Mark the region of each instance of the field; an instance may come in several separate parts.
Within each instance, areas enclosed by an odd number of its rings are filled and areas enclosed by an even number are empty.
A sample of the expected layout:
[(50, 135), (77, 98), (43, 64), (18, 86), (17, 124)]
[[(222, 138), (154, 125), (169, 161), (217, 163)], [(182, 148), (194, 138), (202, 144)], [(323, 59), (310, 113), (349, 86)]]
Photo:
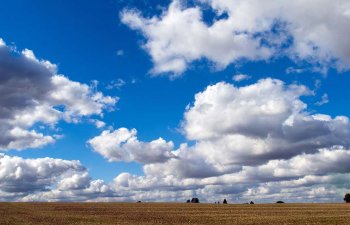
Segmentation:
[(245, 205), (231, 204), (225, 205), (205, 204), (159, 203), (0, 203), (0, 225), (9, 225), (62, 225), (70, 224), (79, 225), (88, 225), (97, 224), (101, 225), (114, 224), (128, 224), (132, 225), (143, 224), (236, 224), (262, 224), (266, 225), (275, 224), (281, 225), (286, 224), (350, 224), (350, 204), (265, 204)]

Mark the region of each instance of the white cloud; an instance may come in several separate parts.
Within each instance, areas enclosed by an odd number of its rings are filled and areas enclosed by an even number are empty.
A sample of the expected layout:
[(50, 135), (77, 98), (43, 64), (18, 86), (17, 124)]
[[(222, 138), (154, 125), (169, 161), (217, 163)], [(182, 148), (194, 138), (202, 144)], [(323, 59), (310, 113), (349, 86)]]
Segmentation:
[(124, 11), (121, 15), (122, 22), (128, 25), (133, 29), (142, 31), (147, 39), (144, 47), (152, 57), (155, 65), (152, 72), (156, 74), (169, 72), (173, 72), (177, 76), (186, 70), (187, 64), (195, 60), (205, 57), (215, 62), (218, 67), (225, 67), (233, 61), (243, 57), (253, 60), (267, 58), (271, 56), (269, 49), (259, 45), (259, 40), (253, 39), (250, 34), (240, 33), (234, 33), (226, 27), (231, 25), (224, 21), (219, 21), (209, 28), (202, 20), (202, 13), (200, 7), (190, 8), (182, 8), (180, 1), (173, 1), (169, 7), (168, 11), (164, 12), (160, 18), (154, 17), (150, 19), (143, 18), (138, 11)]
[(316, 102), (315, 105), (319, 106), (329, 103), (329, 98), (327, 93), (325, 93), (322, 97), (320, 101)]
[(52, 128), (61, 120), (69, 122), (78, 122), (83, 118), (94, 115), (103, 116), (103, 110), (112, 110), (118, 99), (117, 97), (104, 96), (101, 92), (95, 91), (96, 87), (92, 84), (91, 86), (70, 80), (63, 75), (57, 73), (57, 66), (46, 60), (41, 60), (37, 58), (31, 50), (26, 49), (19, 53), (14, 50), (14, 48), (8, 46), (2, 41), (0, 48), (0, 145), (1, 150), (15, 149), (38, 148), (46, 145), (55, 141), (55, 135), (45, 134), (41, 133), (33, 128), (35, 124), (46, 125)]
[(244, 74), (236, 74), (238, 75), (234, 75), (232, 78), (232, 80), (236, 82), (240, 82), (244, 80), (247, 80), (251, 78), (251, 76)]
[[(348, 70), (350, 66), (349, 44), (346, 37), (350, 35), (346, 28), (350, 26), (349, 15), (350, 3), (346, 0), (339, 0), (335, 2), (330, 0), (322, 0), (315, 4), (313, 0), (301, 1), (291, 1), (287, 3), (282, 0), (273, 1), (245, 0), (200, 0), (193, 6), (185, 6), (184, 1), (173, 0), (167, 9), (160, 15), (144, 18), (138, 10), (124, 10), (121, 14), (121, 21), (132, 29), (141, 31), (146, 40), (143, 46), (152, 58), (154, 65), (153, 74), (170, 73), (174, 77), (178, 76), (186, 70), (189, 63), (205, 58), (213, 62), (217, 68), (222, 68), (241, 59), (254, 60), (266, 60), (272, 57), (287, 56), (296, 61), (305, 61), (314, 65), (321, 72), (325, 72), (329, 66), (340, 70)], [(203, 20), (203, 10), (200, 4), (209, 5), (215, 14), (214, 20), (208, 22)]]
[[(348, 118), (339, 116), (335, 118), (325, 115), (308, 113), (306, 104), (300, 100), (300, 96), (313, 94), (308, 88), (300, 85), (286, 85), (279, 80), (265, 79), (259, 81), (255, 84), (239, 88), (227, 83), (220, 83), (207, 87), (205, 91), (198, 93), (195, 98), (195, 102), (187, 108), (183, 125), (184, 131), (188, 138), (196, 141), (195, 145), (191, 147), (184, 146), (177, 153), (177, 157), (161, 164), (149, 164), (144, 166), (145, 178), (150, 179), (156, 176), (158, 180), (167, 180), (182, 187), (187, 187), (206, 198), (210, 195), (216, 194), (225, 197), (229, 194), (235, 196), (239, 199), (259, 198), (263, 201), (277, 200), (282, 197), (287, 198), (294, 202), (294, 195), (284, 195), (276, 190), (270, 190), (270, 194), (265, 193), (255, 196), (249, 193), (249, 189), (257, 188), (264, 183), (272, 183), (285, 180), (300, 179), (309, 175), (325, 176), (331, 174), (349, 173), (350, 169), (347, 165), (349, 150), (339, 147), (331, 147), (335, 145), (349, 146), (350, 141), (349, 137), (350, 127)], [(331, 186), (325, 181), (321, 181), (303, 189), (312, 192), (320, 187)], [(327, 201), (334, 200), (339, 193), (332, 193), (319, 199)], [(317, 201), (322, 194), (309, 195), (310, 201)], [(161, 181), (159, 186), (165, 186)], [(159, 185), (154, 184), (155, 188)]]
[(150, 142), (142, 142), (138, 140), (136, 135), (137, 133), (136, 129), (129, 130), (125, 128), (120, 128), (112, 132), (108, 130), (103, 131), (100, 135), (89, 140), (88, 143), (94, 150), (106, 158), (110, 161), (134, 161), (144, 163), (151, 163), (162, 162), (166, 161), (171, 158), (175, 157), (172, 152), (175, 145), (171, 142), (167, 142), (161, 138), (154, 140)]
[(305, 69), (299, 68), (289, 67), (286, 69), (286, 73), (289, 74), (294, 74), (292, 73), (299, 74), (305, 72)]
[(188, 107), (184, 115), (184, 120), (182, 124), (184, 132), (188, 139), (197, 141), (190, 154), (199, 156), (197, 162), (203, 161), (210, 168), (214, 167), (216, 171), (223, 173), (233, 170), (240, 165), (246, 165), (259, 164), (271, 159), (287, 159), (300, 154), (317, 152), (321, 148), (328, 148), (336, 145), (349, 146), (350, 123), (348, 117), (340, 116), (333, 118), (328, 115), (320, 114), (312, 114), (307, 111), (307, 105), (300, 98), (304, 95), (313, 94), (309, 89), (301, 85), (286, 85), (281, 81), (267, 78), (261, 80), (254, 84), (239, 88), (227, 83), (222, 82), (209, 86), (202, 92), (196, 94), (194, 103)]
[(57, 187), (60, 190), (66, 190), (79, 189), (83, 189), (88, 187), (90, 183), (90, 178), (87, 172), (82, 172), (84, 173), (74, 173), (70, 176), (69, 177), (65, 177), (58, 182)]
[(342, 173), (347, 173), (350, 171), (350, 167), (347, 162), (350, 158), (350, 151), (341, 147), (334, 147), (329, 149), (321, 149), (317, 152), (313, 154), (304, 154), (298, 155), (292, 158), (287, 160), (283, 159), (275, 160), (270, 160), (268, 163), (254, 167), (250, 166), (244, 167), (242, 171), (246, 177), (250, 177), (257, 180), (264, 181), (271, 181), (271, 179), (275, 179), (280, 180), (291, 178), (298, 178), (303, 177), (309, 175), (314, 175), (321, 176), (329, 174)]
[(78, 161), (74, 161), (50, 158), (26, 159), (19, 157), (0, 154), (0, 201), (82, 201), (93, 200), (97, 198), (111, 198), (118, 195), (113, 192), (110, 186), (101, 180), (91, 180), (86, 168)]
[(48, 144), (54, 143), (55, 142), (55, 138), (51, 136), (45, 135), (41, 133), (38, 133), (34, 130), (26, 130), (19, 127), (14, 127), (13, 129), (9, 130), (4, 133), (7, 137), (11, 137), (13, 139), (7, 144), (6, 148), (9, 149), (20, 149), (18, 150), (25, 148), (39, 148)]
[(199, 196), (202, 201), (209, 202), (213, 202), (219, 199), (227, 198), (232, 202), (239, 203), (252, 200), (260, 202), (274, 202), (282, 199), (288, 202), (316, 202), (329, 201), (327, 202), (341, 201), (346, 188), (350, 188), (350, 184), (347, 179), (350, 177), (350, 169), (347, 162), (349, 159), (349, 150), (341, 148), (332, 148), (330, 149), (323, 149), (314, 154), (305, 154), (294, 157), (288, 160), (271, 160), (265, 164), (257, 166), (245, 166), (238, 171), (206, 178), (191, 178), (179, 177), (177, 173), (178, 168), (171, 168), (174, 172), (172, 175), (159, 173), (164, 167), (158, 167), (158, 173), (149, 173), (145, 170), (146, 176), (139, 176), (123, 173), (116, 177), (112, 186), (120, 193), (124, 193), (133, 196), (133, 199), (146, 199), (166, 201), (172, 200), (177, 201), (182, 201), (193, 196)]
[(52, 185), (59, 179), (64, 178), (74, 173), (80, 174), (85, 172), (85, 168), (77, 161), (69, 161), (65, 160), (48, 158), (30, 159), (25, 159), (18, 157), (13, 157), (2, 154), (0, 154), (0, 184), (1, 190), (6, 192), (25, 193), (29, 192), (36, 191), (44, 190)]
[[(223, 82), (208, 86), (204, 91), (196, 94), (194, 103), (188, 106), (185, 112), (183, 124), (184, 134), (195, 143), (193, 145), (183, 144), (175, 151), (169, 145), (159, 152), (147, 151), (153, 142), (139, 142), (136, 137), (136, 130), (119, 129), (115, 131), (105, 131), (99, 136), (88, 141), (94, 150), (111, 161), (135, 161), (143, 163), (144, 176), (123, 173), (117, 176), (109, 186), (114, 192), (124, 196), (123, 200), (176, 201), (183, 201), (196, 195), (204, 201), (211, 202), (226, 198), (233, 202), (243, 202), (253, 200), (260, 202), (272, 202), (283, 199), (289, 202), (308, 201), (341, 201), (345, 190), (350, 187), (350, 183), (346, 180), (350, 175), (350, 168), (348, 164), (350, 157), (350, 127), (348, 118), (343, 116), (332, 117), (324, 114), (312, 114), (307, 111), (307, 106), (300, 98), (305, 95), (314, 95), (307, 87), (300, 85), (287, 85), (281, 81), (268, 78), (251, 85), (239, 87)], [(154, 156), (152, 161), (139, 156), (146, 151)], [(172, 157), (168, 157), (163, 160), (157, 160), (164, 152), (172, 153)], [(135, 148), (130, 147), (129, 143), (134, 143)]]
[(100, 180), (92, 180), (87, 171), (78, 161), (72, 161), (48, 158), (32, 159), (0, 155), (0, 201), (131, 201), (183, 201), (194, 196), (199, 197), (202, 202), (212, 202), (225, 198), (232, 202), (239, 203), (253, 200), (259, 202), (274, 202), (281, 199), (288, 202), (309, 201), (342, 201), (342, 196), (350, 187), (350, 167), (348, 162), (350, 158), (350, 131), (349, 118), (342, 116), (333, 117), (323, 114), (314, 114), (308, 111), (306, 103), (301, 100), (302, 96), (314, 94), (304, 85), (287, 85), (279, 80), (267, 78), (250, 85), (239, 87), (223, 82), (208, 86), (205, 90), (196, 94), (194, 102), (186, 108), (182, 126), (185, 136), (194, 142), (190, 144), (182, 144), (178, 149), (174, 149), (174, 144), (161, 138), (147, 142), (138, 140), (137, 131), (124, 128), (103, 131), (99, 136), (92, 138), (88, 142), (92, 149), (110, 161), (134, 161), (143, 164), (144, 176), (125, 173), (118, 174), (110, 184)]
[(93, 122), (94, 122), (96, 127), (98, 128), (102, 128), (106, 126), (106, 123), (102, 121), (98, 120), (93, 120)]
[(344, 191), (350, 187), (350, 168), (348, 164), (350, 150), (335, 147), (331, 149), (323, 149), (314, 154), (306, 154), (294, 157), (288, 160), (272, 160), (265, 164), (257, 166), (246, 166), (239, 171), (209, 178), (181, 178), (175, 174), (166, 176), (150, 174), (139, 176), (126, 173), (121, 173), (109, 184), (101, 180), (91, 180), (85, 168), (77, 161), (72, 161), (48, 158), (30, 159), (0, 155), (0, 200), (5, 201), (134, 201), (138, 200), (147, 201), (178, 201), (183, 202), (187, 199), (197, 195), (202, 202), (213, 202), (226, 197), (230, 202), (239, 203), (252, 200), (260, 202), (274, 202), (282, 199), (288, 202), (309, 201), (313, 202), (322, 201), (341, 201)]
[(115, 89), (113, 88), (119, 89), (127, 84), (127, 82), (120, 78), (116, 79), (118, 80), (113, 80), (113, 81), (105, 87), (108, 89)]
[(118, 99), (109, 96), (105, 96), (100, 92), (96, 92), (91, 89), (88, 85), (77, 82), (71, 81), (67, 78), (63, 76), (59, 75), (52, 76), (52, 82), (55, 87), (50, 93), (53, 104), (58, 105), (62, 105), (66, 107), (64, 114), (65, 119), (69, 121), (76, 119), (83, 116), (96, 115), (102, 115), (102, 111), (107, 108), (114, 106)]
[(188, 138), (198, 140), (218, 137), (224, 134), (245, 134), (248, 136), (265, 136), (271, 132), (279, 132), (283, 123), (290, 117), (297, 113), (301, 112), (306, 108), (306, 104), (298, 98), (303, 95), (308, 95), (312, 93), (304, 86), (299, 86), (295, 85), (285, 86), (282, 81), (267, 78), (261, 80), (254, 84), (239, 88), (227, 83), (221, 82), (207, 87), (205, 91), (196, 94), (193, 106), (189, 107), (185, 113), (185, 118), (183, 126)]

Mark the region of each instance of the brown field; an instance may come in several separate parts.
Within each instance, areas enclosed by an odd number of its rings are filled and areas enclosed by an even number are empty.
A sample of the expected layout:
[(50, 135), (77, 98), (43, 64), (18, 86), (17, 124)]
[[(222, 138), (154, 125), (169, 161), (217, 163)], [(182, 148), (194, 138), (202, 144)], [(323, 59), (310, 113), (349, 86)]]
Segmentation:
[(286, 224), (350, 224), (350, 204), (265, 204), (245, 205), (231, 204), (225, 205), (205, 204), (159, 203), (0, 203), (0, 225), (48, 225), (52, 224), (57, 225), (64, 225), (68, 224), (81, 225), (88, 225), (97, 224), (101, 225), (114, 224), (128, 224), (132, 225), (143, 224), (236, 224), (262, 224), (266, 225), (275, 224), (281, 225)]

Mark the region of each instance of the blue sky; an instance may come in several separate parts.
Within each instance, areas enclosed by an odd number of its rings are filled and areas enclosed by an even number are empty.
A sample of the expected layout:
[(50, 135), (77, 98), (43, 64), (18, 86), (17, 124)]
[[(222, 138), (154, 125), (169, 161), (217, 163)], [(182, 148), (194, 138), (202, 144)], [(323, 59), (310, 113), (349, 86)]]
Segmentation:
[[(339, 161), (331, 161), (339, 167), (330, 164), (311, 172), (296, 163), (314, 157), (321, 162), (326, 159), (322, 151), (327, 151), (335, 157), (344, 158), (348, 156), (350, 126), (347, 120), (350, 110), (348, 105), (349, 89), (350, 47), (346, 40), (350, 9), (345, 0), (335, 3), (325, 0), (317, 7), (310, 0), (303, 5), (292, 3), (287, 7), (278, 1), (270, 1), (265, 7), (259, 7), (259, 1), (250, 0), (244, 8), (239, 0), (225, 1), (111, 1), (2, 1), (0, 9), (0, 37), (3, 41), (2, 76), (19, 81), (27, 76), (24, 69), (18, 76), (7, 70), (5, 58), (10, 58), (20, 71), (24, 61), (30, 70), (36, 66), (44, 66), (44, 59), (58, 67), (45, 78), (61, 76), (68, 80), (66, 86), (54, 86), (54, 91), (63, 90), (60, 96), (47, 100), (53, 91), (42, 92), (42, 96), (32, 98), (33, 103), (11, 111), (14, 117), (31, 110), (36, 105), (49, 105), (60, 114), (53, 122), (48, 121), (48, 114), (37, 117), (33, 123), (17, 126), (27, 131), (32, 131), (53, 138), (44, 142), (37, 137), (23, 144), (16, 144), (16, 137), (8, 136), (15, 141), (1, 143), (2, 159), (22, 162), (6, 170), (10, 174), (22, 167), (38, 171), (38, 165), (29, 160), (35, 160), (46, 165), (45, 157), (55, 160), (62, 159), (68, 164), (79, 160), (78, 169), (67, 169), (56, 173), (57, 179), (49, 172), (45, 181), (35, 180), (34, 189), (25, 191), (10, 190), (8, 186), (26, 186), (26, 176), (14, 178), (4, 176), (0, 200), (41, 200), (47, 198), (59, 201), (69, 199), (78, 201), (93, 200), (130, 201), (141, 198), (148, 200), (179, 201), (193, 195), (205, 198), (207, 192), (239, 201), (250, 199), (252, 194), (260, 195), (261, 201), (272, 201), (278, 182), (289, 182), (319, 178), (324, 181), (309, 185), (285, 188), (289, 193), (306, 192), (307, 201), (316, 201), (323, 195), (323, 201), (336, 201), (350, 186), (333, 180), (343, 180), (350, 175), (350, 169)], [(284, 175), (269, 179), (270, 175), (262, 175), (255, 183), (245, 169), (256, 170), (273, 165), (275, 170), (283, 169), (286, 163), (290, 170), (303, 170), (295, 175)], [(10, 116), (3, 116), (2, 135), (6, 136), (20, 122)], [(259, 142), (267, 152), (252, 149), (237, 139), (238, 135), (254, 143)], [(102, 180), (100, 194), (86, 194), (97, 180)], [(60, 198), (55, 195), (59, 191), (71, 194), (68, 183), (76, 184), (73, 194)], [(331, 7), (330, 13), (335, 21), (319, 18), (327, 7)], [(97, 101), (101, 105), (87, 114), (78, 107), (92, 107)], [(200, 163), (192, 168), (181, 168), (182, 163), (188, 165), (196, 157)], [(200, 105), (213, 107), (214, 118), (201, 109)], [(0, 87), (4, 93), (12, 84), (3, 79)], [(271, 104), (271, 112), (250, 113)], [(291, 140), (298, 136), (306, 137), (295, 147)], [(293, 9), (284, 16), (273, 10), (289, 8)], [(72, 90), (75, 81), (89, 89), (87, 95), (82, 87)], [(25, 48), (34, 52), (35, 60), (22, 52)], [(244, 95), (244, 87), (253, 89), (253, 97)], [(254, 136), (259, 127), (268, 133), (261, 136)], [(202, 178), (208, 179), (197, 185), (185, 185)], [(286, 124), (294, 129), (292, 134), (284, 133)], [(75, 91), (77, 99), (68, 97), (67, 90)], [(96, 118), (106, 124), (99, 128), (94, 125)], [(236, 75), (245, 75), (246, 79), (239, 81), (232, 79)], [(292, 193), (288, 200), (306, 198)], [(106, 99), (96, 100), (95, 93), (101, 93)], [(286, 143), (284, 147), (276, 147), (272, 142)], [(329, 115), (328, 119), (319, 119), (318, 114)], [(231, 180), (226, 184), (221, 184), (227, 175)], [(280, 127), (269, 131), (270, 123)], [(1, 115), (13, 108), (5, 106)], [(166, 142), (152, 142), (160, 137)], [(113, 98), (116, 102), (107, 102), (107, 97)], [(241, 148), (252, 154), (243, 155)], [(160, 195), (148, 194), (153, 189)], [(27, 95), (24, 87), (21, 99)], [(280, 109), (280, 114), (268, 117)], [(132, 135), (132, 128), (137, 130), (137, 135)], [(149, 151), (147, 157), (139, 151)], [(248, 174), (240, 180), (238, 174)], [(85, 180), (74, 180), (75, 175)], [(301, 101), (306, 106), (298, 108)], [(132, 136), (123, 140), (122, 135)], [(108, 191), (101, 191), (104, 184)], [(106, 139), (100, 138), (105, 131)], [(301, 17), (308, 23), (301, 23)], [(288, 123), (294, 119), (294, 126)], [(232, 161), (222, 162), (231, 157)], [(284, 121), (274, 121), (281, 117)], [(281, 25), (280, 31), (274, 28)], [(62, 185), (66, 188), (53, 188)]]

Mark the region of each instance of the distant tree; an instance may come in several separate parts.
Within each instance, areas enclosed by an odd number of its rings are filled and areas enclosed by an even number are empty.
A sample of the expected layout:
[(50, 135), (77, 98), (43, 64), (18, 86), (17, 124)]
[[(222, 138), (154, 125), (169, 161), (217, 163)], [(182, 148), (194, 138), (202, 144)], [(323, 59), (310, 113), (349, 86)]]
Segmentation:
[(348, 193), (346, 194), (345, 195), (344, 200), (346, 203), (350, 203), (350, 194)]
[(191, 200), (189, 199), (188, 198), (187, 203), (191, 203)]
[(192, 198), (191, 203), (199, 203), (199, 199), (197, 198)]
[(285, 203), (282, 201), (278, 201), (275, 203)]
[(227, 200), (225, 198), (223, 201), (223, 204), (227, 204)]
[(254, 204), (254, 202), (252, 201), (248, 204)]

